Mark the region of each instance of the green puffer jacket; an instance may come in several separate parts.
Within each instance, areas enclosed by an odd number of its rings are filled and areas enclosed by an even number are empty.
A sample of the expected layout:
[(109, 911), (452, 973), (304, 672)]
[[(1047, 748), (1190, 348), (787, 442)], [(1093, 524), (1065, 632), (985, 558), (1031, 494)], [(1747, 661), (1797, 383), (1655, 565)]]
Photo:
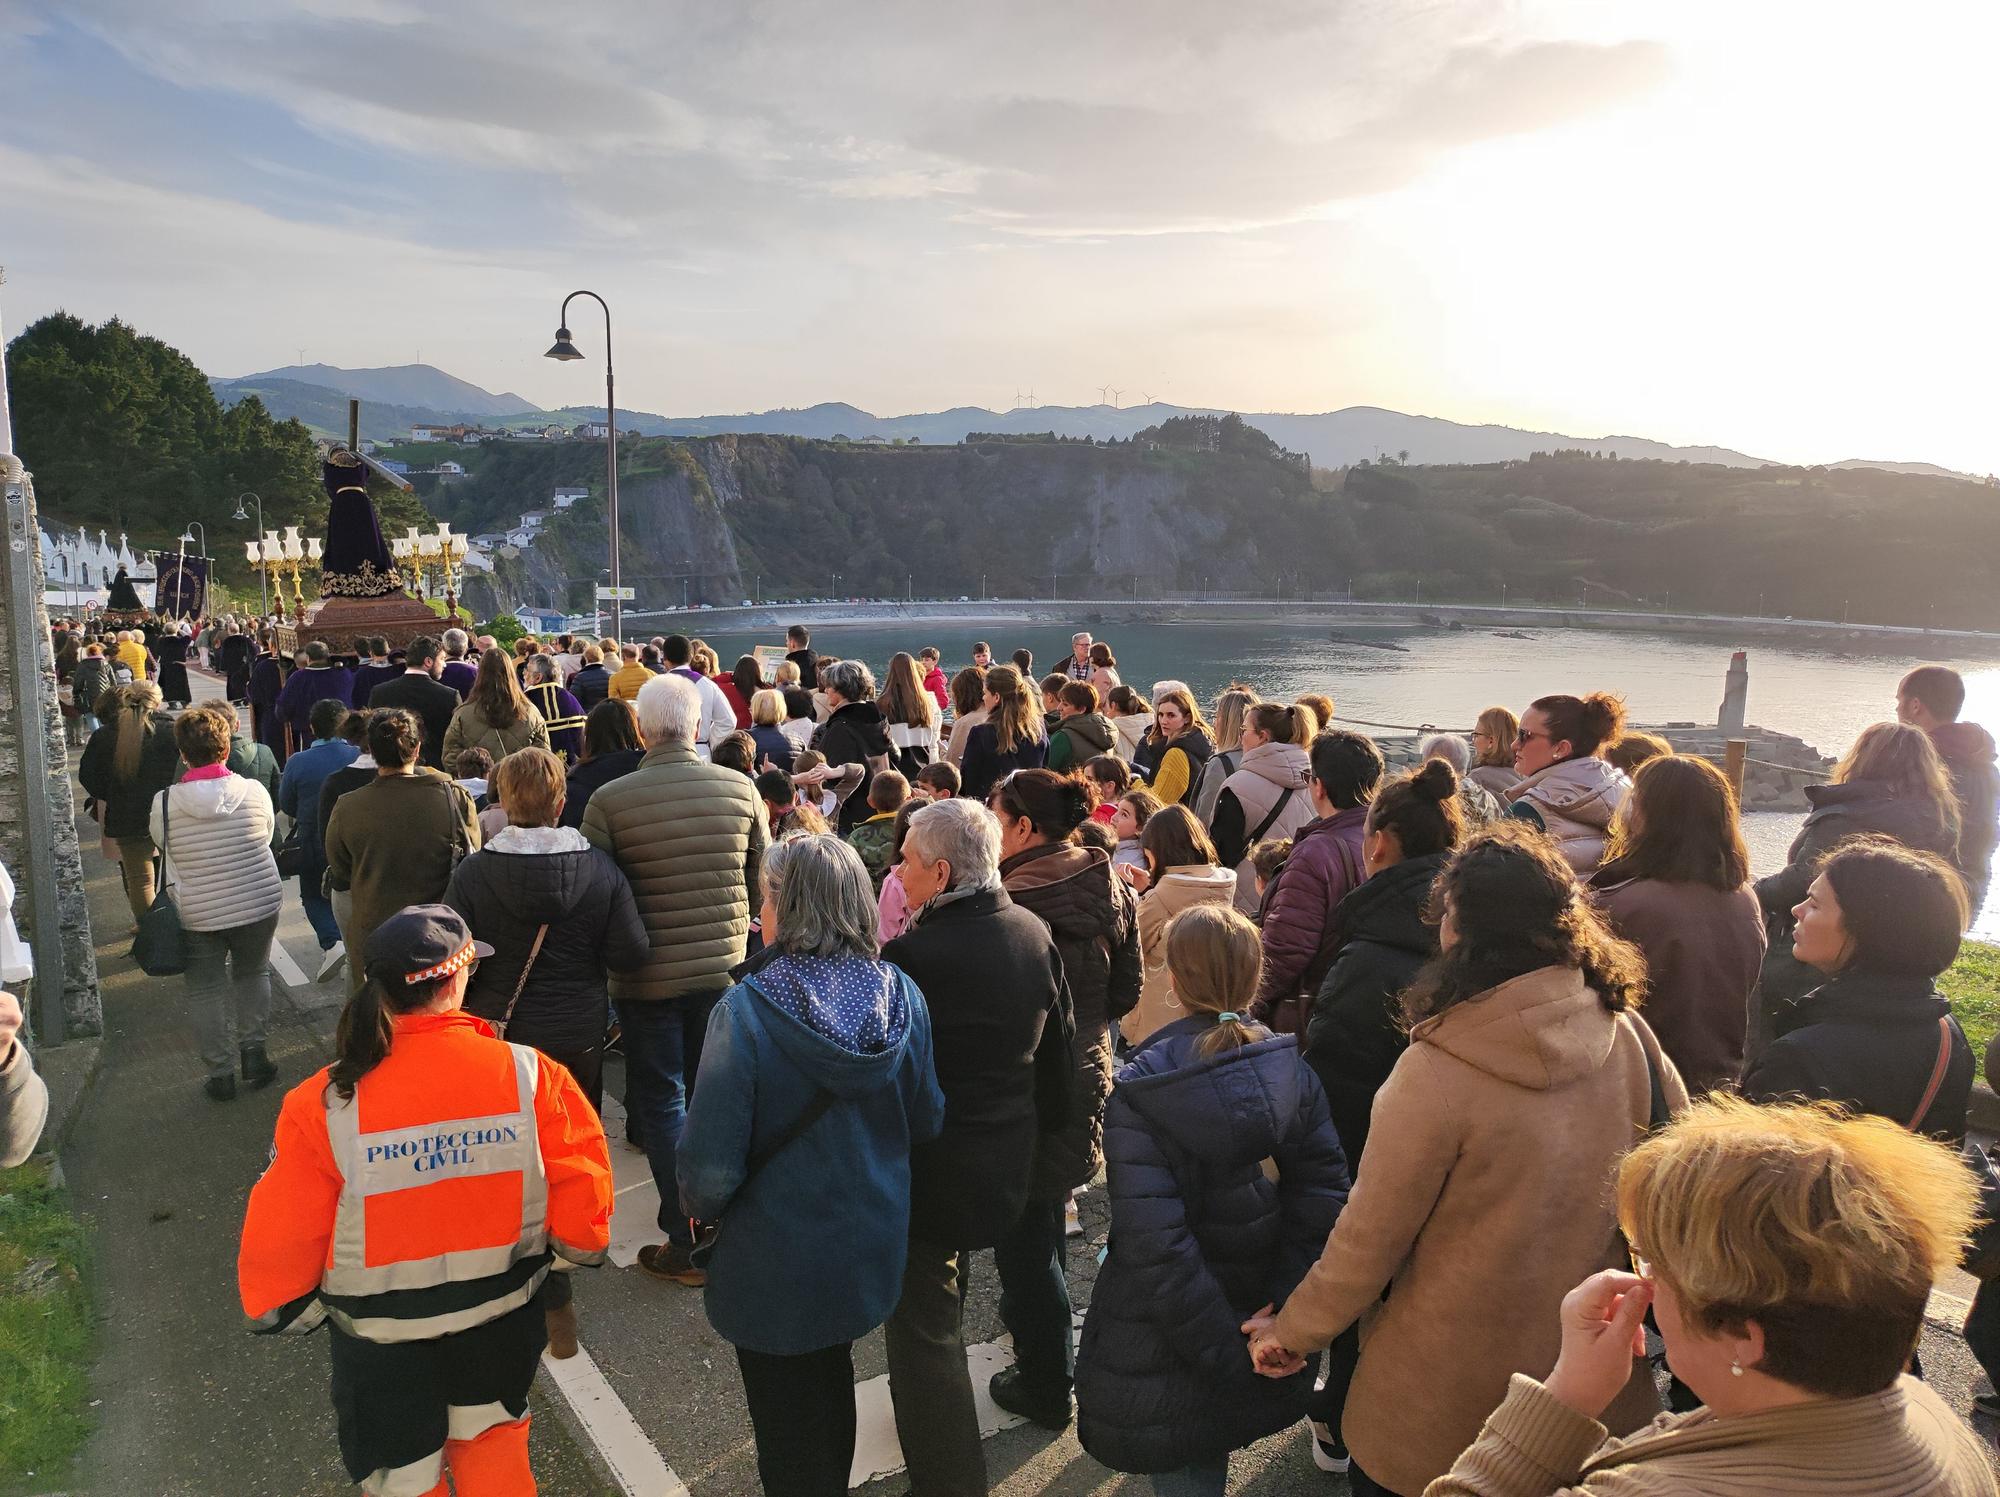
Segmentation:
[(612, 856), (629, 881), (651, 945), (647, 963), (635, 971), (610, 975), (613, 1001), (660, 1000), (728, 988), (730, 968), (744, 960), (750, 917), (758, 902), (758, 869), (769, 838), (764, 813), (752, 780), (736, 771), (700, 760), (689, 745), (675, 742), (651, 748), (635, 770), (598, 788), (591, 796), (581, 828), (589, 841)]

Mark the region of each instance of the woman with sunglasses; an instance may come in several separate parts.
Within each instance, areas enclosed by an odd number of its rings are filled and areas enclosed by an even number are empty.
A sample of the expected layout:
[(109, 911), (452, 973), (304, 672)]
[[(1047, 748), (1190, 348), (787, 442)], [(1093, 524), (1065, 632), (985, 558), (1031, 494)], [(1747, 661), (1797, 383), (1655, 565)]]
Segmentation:
[(1611, 822), (1630, 790), (1630, 777), (1600, 756), (1618, 739), (1625, 721), (1622, 699), (1599, 691), (1582, 698), (1557, 694), (1536, 699), (1521, 719), (1514, 748), (1514, 764), (1522, 779), (1506, 793), (1511, 815), (1544, 829), (1573, 870), (1588, 877), (1604, 859)]

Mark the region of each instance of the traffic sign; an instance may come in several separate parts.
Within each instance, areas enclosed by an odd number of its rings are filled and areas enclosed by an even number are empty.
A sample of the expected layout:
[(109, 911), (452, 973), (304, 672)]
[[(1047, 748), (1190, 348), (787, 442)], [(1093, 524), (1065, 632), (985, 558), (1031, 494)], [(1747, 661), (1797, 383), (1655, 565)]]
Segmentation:
[(632, 587), (613, 587), (600, 585), (594, 590), (597, 601), (636, 601), (636, 589)]

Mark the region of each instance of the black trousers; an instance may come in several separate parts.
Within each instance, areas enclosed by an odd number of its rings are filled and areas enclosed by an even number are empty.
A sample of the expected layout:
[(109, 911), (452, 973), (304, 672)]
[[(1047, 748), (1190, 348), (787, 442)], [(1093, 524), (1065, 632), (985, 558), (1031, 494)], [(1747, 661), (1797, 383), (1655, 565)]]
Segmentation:
[(450, 1409), (501, 1404), (514, 1420), (526, 1414), (529, 1392), (547, 1337), (542, 1305), (532, 1302), (473, 1329), (430, 1340), (390, 1343), (367, 1342), (331, 1326), (332, 1391), (342, 1461), (356, 1483), (378, 1469), (406, 1466), (444, 1449), (448, 1435)]
[(845, 1497), (856, 1442), (856, 1415), (850, 1343), (788, 1357), (735, 1348), (754, 1431), (760, 1480), (766, 1497)]

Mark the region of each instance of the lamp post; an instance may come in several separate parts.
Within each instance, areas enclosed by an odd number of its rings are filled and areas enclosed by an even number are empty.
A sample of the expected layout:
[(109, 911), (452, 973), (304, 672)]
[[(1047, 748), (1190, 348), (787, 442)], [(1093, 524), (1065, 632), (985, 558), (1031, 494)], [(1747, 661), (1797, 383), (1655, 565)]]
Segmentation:
[(201, 522), (190, 522), (181, 539), (184, 544), (197, 538), (187, 532), (194, 531), (200, 532), (199, 543), (199, 554), (205, 563), (208, 559), (206, 544), (205, 528)]
[(558, 360), (573, 361), (586, 357), (574, 345), (567, 323), (567, 307), (578, 296), (587, 296), (597, 301), (604, 314), (606, 333), (606, 407), (609, 545), (612, 633), (622, 642), (622, 602), (619, 596), (620, 576), (620, 530), (616, 436), (616, 413), (611, 343), (611, 320), (608, 306), (597, 293), (578, 289), (563, 300), (555, 342), (545, 356)]
[[(257, 533), (262, 536), (264, 529), (260, 496), (251, 491), (239, 495), (237, 507), (232, 518), (237, 521), (247, 520), (251, 516), (244, 510), (244, 500), (250, 500), (255, 504)], [(260, 567), (259, 572), (260, 579), (261, 619), (269, 619), (269, 593), (267, 577)], [(252, 565), (257, 564), (254, 549), (251, 553)]]

